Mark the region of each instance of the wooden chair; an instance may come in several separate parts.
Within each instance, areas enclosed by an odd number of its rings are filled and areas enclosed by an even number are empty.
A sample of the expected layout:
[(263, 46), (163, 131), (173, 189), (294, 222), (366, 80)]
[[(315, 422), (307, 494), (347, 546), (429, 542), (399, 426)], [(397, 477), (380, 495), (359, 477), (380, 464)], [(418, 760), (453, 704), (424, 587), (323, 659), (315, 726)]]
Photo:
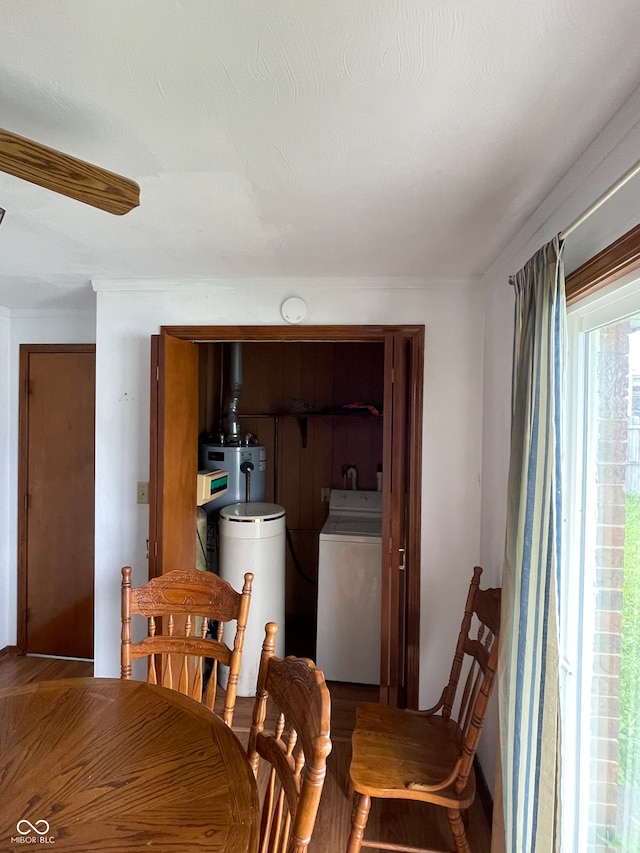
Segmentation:
[(359, 706), (351, 743), (353, 749), (350, 774), (355, 796), (352, 827), (346, 853), (358, 853), (363, 846), (413, 853), (434, 853), (429, 849), (363, 839), (372, 798), (412, 800), (435, 804), (446, 809), (456, 852), (471, 853), (462, 817), (474, 800), (475, 782), (473, 763), (497, 666), (501, 594), (501, 589), (479, 590), (481, 567), (475, 567), (448, 682), (436, 706), (422, 712), (408, 711), (372, 703)]
[[(243, 591), (239, 593), (217, 575), (192, 569), (172, 571), (154, 578), (140, 588), (131, 588), (131, 567), (123, 567), (122, 572), (121, 601), (122, 632), (121, 637), (121, 679), (132, 678), (131, 661), (144, 657), (148, 658), (147, 681), (176, 690), (199, 701), (214, 711), (218, 678), (218, 668), (220, 664), (229, 668), (222, 718), (231, 727), (235, 704), (245, 632), (249, 613), (253, 574), (245, 573)], [(148, 634), (139, 642), (131, 642), (131, 617), (138, 614), (148, 618)], [(224, 624), (233, 620), (237, 623), (233, 650), (221, 641)], [(213, 660), (213, 665), (203, 697), (203, 662), (205, 658)], [(207, 638), (208, 620), (216, 620), (218, 624), (216, 640)]]
[[(275, 623), (268, 623), (260, 663), (256, 696), (248, 746), (249, 759), (257, 779), (261, 757), (270, 765), (262, 806), (259, 853), (301, 853), (307, 849), (311, 839), (326, 774), (326, 762), (332, 746), (330, 738), (330, 695), (322, 672), (309, 659), (290, 657), (280, 659), (274, 655), (275, 637), (278, 627)], [(269, 733), (264, 729), (268, 699), (270, 708), (275, 705), (277, 720), (274, 733)]]

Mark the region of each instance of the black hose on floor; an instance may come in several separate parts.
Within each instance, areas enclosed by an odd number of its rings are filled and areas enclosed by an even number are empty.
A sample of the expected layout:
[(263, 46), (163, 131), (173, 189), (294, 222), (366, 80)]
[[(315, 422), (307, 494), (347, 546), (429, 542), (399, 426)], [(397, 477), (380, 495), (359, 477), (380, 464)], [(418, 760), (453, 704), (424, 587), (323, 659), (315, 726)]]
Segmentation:
[(305, 581), (313, 585), (317, 585), (317, 581), (305, 573), (300, 564), (295, 551), (291, 534), (289, 528), (286, 526), (286, 534), (287, 542), (293, 563), (297, 571)]

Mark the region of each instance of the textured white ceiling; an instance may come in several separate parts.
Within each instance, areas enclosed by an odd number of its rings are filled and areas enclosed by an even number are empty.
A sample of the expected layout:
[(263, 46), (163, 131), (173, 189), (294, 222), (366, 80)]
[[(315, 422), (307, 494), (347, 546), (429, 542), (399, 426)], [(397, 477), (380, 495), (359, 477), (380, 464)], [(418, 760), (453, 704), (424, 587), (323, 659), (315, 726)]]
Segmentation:
[(293, 276), (417, 276), (455, 278), (481, 275), (597, 133), (640, 82), (640, 2), (634, 0), (306, 0), (3, 0), (0, 12), (0, 126), (132, 178), (141, 185), (141, 207), (118, 218), (0, 173), (0, 206), (8, 210), (0, 230), (0, 306), (92, 304), (89, 278)]

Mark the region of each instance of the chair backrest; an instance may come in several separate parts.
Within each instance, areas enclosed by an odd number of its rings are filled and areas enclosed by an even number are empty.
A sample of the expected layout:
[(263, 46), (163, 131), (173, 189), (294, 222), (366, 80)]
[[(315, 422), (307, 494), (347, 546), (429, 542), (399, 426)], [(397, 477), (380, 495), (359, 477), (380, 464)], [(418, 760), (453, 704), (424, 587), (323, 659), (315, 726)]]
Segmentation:
[[(322, 672), (309, 659), (290, 657), (282, 659), (275, 656), (275, 637), (278, 627), (275, 623), (268, 623), (261, 657), (255, 703), (248, 747), (249, 758), (257, 779), (261, 758), (270, 765), (263, 799), (259, 853), (299, 853), (306, 851), (311, 839), (326, 774), (326, 761), (331, 750), (330, 729), (330, 695)], [(273, 732), (266, 732), (265, 725), (268, 699), (270, 711), (275, 707), (277, 718)]]
[(497, 667), (500, 626), (501, 588), (479, 589), (482, 567), (475, 566), (471, 581), (448, 683), (436, 705), (424, 713), (440, 712), (443, 716), (457, 721), (463, 739), (461, 757), (458, 763), (455, 787), (458, 792), (463, 791), (468, 779), (479, 740), (488, 704), (494, 685)]
[[(171, 571), (153, 579), (141, 587), (131, 588), (131, 567), (123, 567), (122, 572), (121, 601), (121, 678), (132, 678), (131, 661), (147, 657), (147, 681), (174, 689), (214, 709), (218, 679), (218, 665), (224, 665), (229, 669), (222, 717), (228, 726), (232, 723), (246, 627), (249, 613), (253, 574), (245, 573), (243, 592), (237, 592), (229, 583), (212, 573), (192, 569)], [(131, 617), (138, 614), (147, 618), (148, 635), (138, 642), (132, 642)], [(233, 620), (237, 623), (233, 649), (221, 641), (224, 624)], [(203, 695), (204, 673), (203, 661), (206, 657), (214, 663)], [(208, 638), (209, 620), (217, 621), (216, 639)]]

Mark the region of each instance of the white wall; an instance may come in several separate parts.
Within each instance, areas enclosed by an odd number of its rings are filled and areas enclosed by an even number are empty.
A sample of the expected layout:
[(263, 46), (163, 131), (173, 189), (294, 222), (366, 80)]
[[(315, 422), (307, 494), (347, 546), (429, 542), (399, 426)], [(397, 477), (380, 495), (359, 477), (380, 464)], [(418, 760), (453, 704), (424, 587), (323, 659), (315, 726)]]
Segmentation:
[[(508, 283), (509, 275), (518, 271), (534, 252), (572, 222), (638, 160), (640, 149), (640, 88), (603, 130), (532, 217), (526, 226), (484, 276), (486, 328), (484, 386), (483, 477), (481, 559), (492, 572), (496, 582), (500, 579), (504, 544), (504, 521), (506, 513), (506, 488), (510, 418), (510, 385), (512, 356), (513, 292)], [(566, 254), (572, 258), (571, 268), (575, 268), (640, 221), (640, 176), (605, 204), (603, 208), (566, 239)]]
[[(482, 459), (483, 481), (481, 517), (480, 561), (485, 568), (485, 578), (499, 586), (502, 571), (506, 515), (506, 502), (510, 433), (510, 393), (513, 329), (513, 292), (508, 283), (509, 275), (518, 271), (534, 252), (573, 222), (638, 160), (640, 149), (640, 88), (602, 131), (532, 217), (526, 226), (484, 276), (486, 326), (483, 413), (483, 450)], [(566, 272), (573, 270), (640, 221), (640, 178), (636, 178), (566, 240), (566, 256), (572, 260)], [(497, 710), (493, 702), (478, 753), (490, 784), (493, 778), (495, 752), (497, 748)]]
[(54, 344), (59, 343), (93, 343), (95, 339), (95, 311), (64, 311), (52, 310), (16, 310), (0, 314), (0, 434), (0, 618), (0, 649), (8, 645), (15, 645), (17, 634), (17, 476), (19, 395), (19, 344), (28, 343)]
[(423, 706), (435, 700), (449, 672), (441, 649), (454, 647), (457, 626), (450, 614), (458, 614), (479, 548), (480, 479), (483, 319), (483, 294), (477, 282), (301, 281), (256, 280), (230, 283), (208, 281), (197, 285), (94, 282), (97, 292), (97, 411), (96, 626), (95, 675), (113, 676), (119, 673), (119, 597), (120, 567), (129, 564), (135, 566), (134, 582), (142, 582), (146, 576), (145, 544), (148, 533), (148, 507), (135, 505), (136, 481), (149, 479), (149, 338), (163, 325), (280, 325), (280, 303), (293, 294), (307, 300), (309, 324), (426, 324), (422, 549), (421, 698)]

